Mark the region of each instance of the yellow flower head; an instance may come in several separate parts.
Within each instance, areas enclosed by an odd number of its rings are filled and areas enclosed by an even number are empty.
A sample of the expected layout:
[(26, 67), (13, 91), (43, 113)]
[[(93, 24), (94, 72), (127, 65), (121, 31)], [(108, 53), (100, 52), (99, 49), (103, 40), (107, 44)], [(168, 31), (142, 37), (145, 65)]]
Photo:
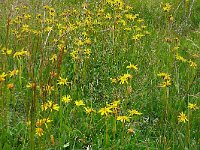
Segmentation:
[(84, 107), (85, 110), (87, 114), (92, 114), (90, 113), (95, 112), (97, 111), (92, 108)]
[(161, 82), (163, 83), (158, 86), (160, 87), (164, 87), (162, 88), (167, 87), (171, 86), (171, 81), (169, 80), (165, 80), (167, 81)]
[(54, 110), (59, 111), (59, 105), (58, 104), (54, 104), (52, 101), (48, 101), (48, 109), (49, 107), (51, 112), (52, 111)]
[(44, 130), (41, 128), (36, 128), (36, 136), (37, 134), (40, 138), (43, 134), (44, 136)]
[(130, 64), (130, 65), (125, 68), (136, 70), (138, 70), (138, 69), (137, 65)]
[(137, 111), (138, 110), (132, 109), (134, 110), (130, 110), (128, 111), (130, 116), (135, 115), (142, 115), (142, 113)]
[(128, 74), (124, 74), (124, 75), (119, 77), (120, 84), (128, 83), (128, 79), (132, 78), (132, 75)]
[(59, 77), (58, 84), (59, 85), (68, 85), (68, 83), (69, 83), (67, 78), (64, 79), (64, 78)]
[(78, 100), (80, 101), (75, 101), (75, 105), (79, 107), (80, 106), (84, 106), (85, 105), (83, 101), (84, 100)]
[(9, 76), (12, 77), (17, 75), (19, 71), (15, 69), (14, 70), (9, 72)]
[(176, 60), (178, 60), (183, 62), (187, 62), (187, 60), (183, 57), (178, 54), (176, 54)]
[(172, 5), (171, 5), (168, 3), (167, 3), (163, 5), (163, 8), (164, 12), (169, 12), (171, 9)]
[(14, 88), (14, 84), (11, 83), (7, 85), (7, 88), (11, 90), (12, 89)]
[(181, 112), (178, 117), (178, 122), (184, 122), (184, 124), (187, 120), (188, 122), (187, 116), (182, 112)]
[(6, 76), (8, 75), (4, 72), (0, 75), (0, 82), (4, 81)]
[(68, 96), (64, 96), (63, 95), (62, 100), (64, 103), (68, 103), (72, 100), (70, 95), (66, 95)]
[(109, 113), (113, 113), (112, 112), (109, 107), (105, 107), (103, 108), (102, 108), (97, 112), (101, 113), (102, 117), (104, 115), (108, 116)]
[(197, 66), (197, 64), (190, 59), (188, 62), (190, 66), (191, 67), (196, 68)]
[(197, 110), (198, 108), (197, 104), (195, 104), (189, 103), (188, 106), (189, 109), (192, 110)]
[(130, 122), (130, 117), (124, 116), (118, 116), (117, 119), (118, 120), (124, 123), (127, 121), (128, 122)]

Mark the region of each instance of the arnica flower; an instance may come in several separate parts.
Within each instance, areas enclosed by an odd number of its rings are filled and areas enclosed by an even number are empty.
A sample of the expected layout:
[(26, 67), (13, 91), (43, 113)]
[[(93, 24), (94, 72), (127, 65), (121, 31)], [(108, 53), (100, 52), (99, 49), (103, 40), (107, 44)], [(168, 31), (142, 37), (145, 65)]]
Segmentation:
[(19, 71), (19, 70), (14, 69), (14, 70), (9, 72), (9, 76), (12, 77), (17, 75)]
[(184, 122), (184, 124), (187, 120), (188, 122), (187, 116), (182, 112), (181, 112), (178, 117), (178, 122)]
[(56, 60), (57, 62), (57, 55), (55, 54), (54, 53), (50, 59), (52, 62), (53, 64)]
[(25, 86), (28, 88), (32, 89), (33, 90), (37, 88), (39, 88), (39, 85), (38, 87), (36, 83), (29, 83)]
[(40, 126), (45, 125), (48, 130), (47, 122), (48, 123), (49, 123), (53, 121), (54, 120), (50, 120), (49, 118), (45, 118), (37, 120), (36, 125), (36, 127), (42, 127)]
[(43, 103), (41, 106), (42, 111), (46, 111), (48, 108), (48, 103)]
[(29, 56), (29, 52), (28, 51), (24, 51), (23, 49), (19, 52), (15, 52), (13, 56), (15, 58), (16, 57), (18, 59), (24, 56)]
[(132, 78), (132, 75), (128, 74), (124, 74), (124, 75), (119, 77), (120, 84), (128, 83), (128, 79)]
[(113, 101), (112, 103), (108, 104), (107, 105), (108, 108), (112, 109), (112, 112), (115, 114), (117, 114), (120, 108), (119, 109), (120, 100), (116, 100), (118, 101)]
[(68, 103), (72, 100), (70, 95), (66, 95), (68, 96), (64, 96), (63, 95), (62, 100), (64, 103)]
[(14, 85), (11, 83), (7, 85), (7, 88), (10, 90), (14, 88)]
[(190, 59), (188, 62), (190, 65), (190, 67), (196, 68), (197, 66), (197, 64)]
[(40, 138), (43, 134), (44, 136), (44, 130), (41, 128), (36, 128), (36, 136), (37, 134)]
[(54, 110), (59, 111), (59, 105), (58, 104), (54, 104), (52, 101), (48, 101), (48, 109), (49, 107), (51, 112)]
[(127, 121), (128, 122), (130, 122), (130, 117), (124, 116), (118, 116), (117, 119), (118, 120), (124, 123)]
[(197, 110), (198, 108), (197, 104), (195, 104), (189, 103), (188, 106), (189, 109), (192, 110)]
[(138, 69), (137, 65), (130, 64), (130, 65), (125, 68), (136, 70), (138, 70)]
[(8, 55), (12, 54), (12, 50), (4, 47), (5, 48), (2, 48), (1, 52), (2, 50), (2, 54), (7, 55)]
[(97, 111), (92, 108), (84, 107), (86, 113), (89, 114), (93, 113), (94, 112), (95, 113)]
[(75, 105), (79, 107), (80, 106), (84, 106), (85, 105), (83, 101), (84, 100), (78, 100), (80, 101), (75, 101)]
[(4, 72), (0, 75), (0, 82), (4, 81), (6, 76), (8, 75)]
[(68, 85), (69, 83), (67, 78), (64, 79), (64, 78), (59, 77), (58, 84), (59, 85)]
[(182, 61), (183, 62), (187, 62), (187, 60), (178, 54), (176, 54), (176, 60)]
[(102, 108), (97, 112), (101, 113), (102, 117), (104, 115), (108, 116), (109, 113), (113, 113), (112, 112), (109, 107), (105, 107), (103, 108)]
[(48, 92), (50, 94), (52, 93), (50, 92), (54, 90), (54, 87), (50, 85), (45, 85), (44, 87), (44, 91)]
[(137, 111), (138, 110), (132, 109), (134, 110), (130, 110), (128, 111), (130, 116), (137, 115), (142, 115), (142, 113)]
[(163, 5), (163, 8), (164, 12), (169, 12), (171, 9), (172, 5), (171, 5), (168, 3), (167, 3)]
[(165, 80), (167, 81), (161, 82), (163, 83), (158, 86), (160, 87), (164, 87), (162, 88), (167, 87), (171, 86), (171, 81), (169, 80)]
[(165, 80), (171, 80), (171, 76), (170, 78), (171, 75), (166, 73), (162, 73), (164, 72), (157, 74), (157, 76), (161, 77)]

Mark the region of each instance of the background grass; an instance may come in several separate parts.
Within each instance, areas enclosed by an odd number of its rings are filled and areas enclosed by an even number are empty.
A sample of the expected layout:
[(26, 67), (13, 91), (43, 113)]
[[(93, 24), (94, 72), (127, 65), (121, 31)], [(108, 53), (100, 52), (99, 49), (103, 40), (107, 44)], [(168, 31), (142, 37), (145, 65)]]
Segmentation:
[[(74, 0), (66, 1), (57, 0), (51, 1), (11, 1), (0, 1), (0, 45), (1, 51), (0, 90), (1, 100), (0, 149), (87, 149), (181, 149), (188, 149), (195, 150), (199, 149), (199, 109), (193, 110), (188, 108), (188, 103), (199, 105), (200, 93), (199, 50), (200, 35), (199, 16), (200, 1), (175, 1), (127, 0), (125, 4), (133, 7), (127, 14), (139, 14), (139, 17), (133, 21), (129, 21), (125, 16), (125, 5), (122, 10), (115, 8), (103, 1), (78, 1)], [(109, 116), (101, 115), (98, 111), (116, 100), (120, 100), (120, 104), (113, 108)], [(156, 75), (162, 72), (170, 74), (172, 85), (163, 88), (159, 86), (164, 80)], [(116, 119), (120, 116), (129, 116), (128, 110), (136, 109), (143, 114), (130, 117), (130, 121), (122, 122)], [(87, 114), (83, 106), (76, 106), (75, 101), (82, 99), (87, 107), (95, 109), (95, 113)], [(188, 121), (184, 123), (178, 121), (178, 116), (182, 111), (186, 114)], [(120, 77), (127, 73), (133, 77), (127, 79), (128, 83), (120, 84)], [(61, 98), (65, 95), (70, 95), (72, 99), (70, 103), (64, 103)], [(54, 104), (44, 111), (41, 106), (51, 100)], [(163, 7), (166, 2), (173, 6), (169, 12), (164, 12)], [(59, 77), (68, 79), (66, 85), (59, 85)], [(137, 65), (138, 71), (125, 68), (131, 64)], [(137, 34), (144, 34), (142, 38), (136, 41), (132, 37)], [(40, 125), (38, 121), (45, 118), (53, 120), (49, 123), (43, 121)], [(39, 136), (35, 130), (39, 128), (43, 129), (43, 135)], [(28, 52), (17, 57), (13, 55), (23, 50)], [(15, 69), (19, 71), (12, 78), (10, 72)], [(177, 55), (184, 57), (186, 62), (177, 59)], [(87, 39), (91, 39), (91, 43), (81, 43)], [(51, 110), (57, 103), (59, 110)], [(85, 53), (85, 49), (90, 49), (91, 54)], [(169, 21), (170, 14), (174, 17), (173, 21)], [(144, 19), (142, 23), (137, 22), (138, 18)], [(116, 79), (116, 83), (111, 83), (111, 78)], [(111, 19), (105, 19), (109, 12)], [(13, 88), (8, 88), (8, 84), (13, 84)], [(197, 66), (190, 66), (193, 61)], [(56, 56), (53, 62), (52, 56)], [(24, 25), (29, 25), (27, 29)], [(142, 26), (147, 26), (143, 30)], [(52, 26), (52, 30), (47, 29)], [(11, 54), (6, 53), (11, 50)], [(26, 87), (30, 83), (30, 88)], [(48, 89), (53, 86), (53, 90)], [(84, 36), (84, 32), (88, 34)]]

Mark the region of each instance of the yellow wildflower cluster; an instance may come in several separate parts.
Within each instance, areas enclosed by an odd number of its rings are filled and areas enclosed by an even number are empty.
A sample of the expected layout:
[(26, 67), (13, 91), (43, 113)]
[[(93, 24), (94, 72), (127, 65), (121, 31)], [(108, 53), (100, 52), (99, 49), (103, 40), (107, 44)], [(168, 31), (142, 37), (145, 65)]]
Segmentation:
[(175, 56), (177, 61), (178, 60), (183, 62), (187, 62), (188, 63), (190, 67), (196, 68), (197, 66), (197, 64), (193, 61), (190, 59), (189, 61), (183, 57), (181, 56), (177, 53)]
[(118, 101), (113, 101), (113, 102), (106, 105), (106, 107), (100, 109), (98, 112), (103, 116), (105, 115), (107, 118), (110, 114), (114, 114), (114, 115), (116, 119), (116, 120), (120, 121), (124, 123), (126, 122), (130, 122), (131, 117), (135, 115), (139, 115), (143, 114), (134, 109), (132, 110), (128, 110), (129, 114), (128, 116), (124, 115), (119, 115), (120, 111), (120, 100), (116, 100)]
[(15, 52), (13, 56), (15, 59), (15, 57), (19, 59), (20, 58), (25, 56), (29, 56), (29, 52), (28, 51), (24, 51), (23, 48), (21, 51), (17, 52)]
[(162, 85), (161, 83), (159, 87), (167, 87), (171, 86), (171, 77), (169, 76), (172, 76), (166, 73), (162, 73), (164, 72), (157, 74), (158, 76), (163, 78), (164, 82), (163, 80)]
[(9, 73), (2, 72), (0, 75), (0, 82), (5, 81), (6, 77), (9, 76), (11, 78), (17, 75), (19, 71), (20, 70), (15, 69), (11, 71), (9, 71)]
[(59, 111), (60, 106), (59, 105), (54, 103), (55, 102), (49, 101), (46, 102), (41, 105), (42, 112), (43, 111), (45, 111), (49, 109), (52, 113), (53, 110), (58, 111)]

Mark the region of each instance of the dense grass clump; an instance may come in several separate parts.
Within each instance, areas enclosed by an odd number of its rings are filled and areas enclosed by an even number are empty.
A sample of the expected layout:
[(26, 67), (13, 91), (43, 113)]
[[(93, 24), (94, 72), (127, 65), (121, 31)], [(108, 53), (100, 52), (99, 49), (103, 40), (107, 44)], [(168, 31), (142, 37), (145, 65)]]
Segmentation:
[(185, 149), (198, 150), (200, 146), (199, 129), (200, 71), (199, 67), (200, 61), (200, 21), (199, 14), (200, 2), (195, 0), (181, 0), (161, 1), (141, 0), (137, 1), (127, 0), (78, 1), (74, 0), (64, 1), (59, 0), (49, 1), (44, 0), (38, 1), (9, 0), (0, 2), (0, 68), (0, 106), (1, 110), (0, 127), (0, 149), (7, 150), (26, 149), (72, 149), (77, 150), (82, 149), (93, 150), (106, 149), (123, 149), (128, 150), (141, 149), (152, 149), (167, 150), (172, 149), (181, 150)]

